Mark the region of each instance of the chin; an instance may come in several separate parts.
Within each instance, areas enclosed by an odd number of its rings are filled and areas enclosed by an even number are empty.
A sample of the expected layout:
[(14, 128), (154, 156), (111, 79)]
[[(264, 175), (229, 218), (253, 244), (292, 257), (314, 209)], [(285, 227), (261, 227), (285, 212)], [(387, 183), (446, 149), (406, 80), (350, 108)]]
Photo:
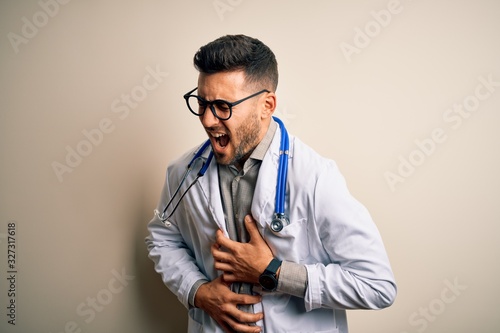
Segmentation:
[(232, 160), (226, 155), (228, 154), (224, 154), (216, 153), (214, 151), (214, 155), (216, 160), (218, 164), (223, 165), (227, 165), (231, 164)]

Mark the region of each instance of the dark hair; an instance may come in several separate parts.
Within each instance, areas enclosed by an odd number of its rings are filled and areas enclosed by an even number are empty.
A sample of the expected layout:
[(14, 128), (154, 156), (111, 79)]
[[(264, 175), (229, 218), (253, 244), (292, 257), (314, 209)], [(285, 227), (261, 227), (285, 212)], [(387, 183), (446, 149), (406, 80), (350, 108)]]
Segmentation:
[(215, 40), (200, 48), (194, 56), (194, 66), (200, 73), (212, 74), (220, 72), (225, 72), (243, 70), (246, 76), (247, 83), (259, 83), (264, 85), (263, 88), (269, 89), (275, 92), (278, 82), (278, 73), (277, 62), (274, 54), (269, 47), (257, 39), (243, 35), (226, 35)]

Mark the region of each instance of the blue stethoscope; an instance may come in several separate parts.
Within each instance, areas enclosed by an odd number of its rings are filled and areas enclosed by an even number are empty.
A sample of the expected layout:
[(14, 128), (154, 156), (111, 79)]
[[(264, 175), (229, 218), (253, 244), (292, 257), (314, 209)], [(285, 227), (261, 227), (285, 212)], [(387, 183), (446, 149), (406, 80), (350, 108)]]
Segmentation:
[[(282, 121), (278, 118), (273, 116), (273, 119), (279, 124), (281, 132), (281, 138), (279, 152), (279, 159), (277, 183), (276, 187), (275, 212), (269, 227), (272, 231), (278, 233), (287, 225), (289, 225), (289, 220), (285, 214), (285, 205), (286, 187), (288, 167), (289, 145), (289, 137), (286, 129)], [(167, 216), (167, 211), (173, 203), (174, 199), (179, 192), (188, 175), (192, 170), (196, 161), (200, 158), (205, 151), (210, 145), (210, 140), (207, 140), (198, 150), (188, 165), (179, 185), (169, 201), (161, 213), (156, 208), (154, 213), (162, 222), (166, 227), (171, 226), (168, 220), (174, 213), (183, 198), (200, 177), (203, 177), (208, 168), (213, 157), (213, 151), (210, 151), (209, 155), (193, 181), (182, 194), (171, 212)]]

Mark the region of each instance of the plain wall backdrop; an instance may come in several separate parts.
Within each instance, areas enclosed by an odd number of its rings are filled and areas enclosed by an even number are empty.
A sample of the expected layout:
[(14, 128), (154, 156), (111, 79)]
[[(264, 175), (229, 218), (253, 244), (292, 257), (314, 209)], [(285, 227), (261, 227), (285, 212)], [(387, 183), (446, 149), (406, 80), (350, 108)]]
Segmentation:
[(144, 238), (159, 196), (167, 163), (206, 138), (199, 122), (186, 108), (182, 95), (196, 86), (197, 75), (191, 59), (199, 47), (222, 35), (240, 33), (256, 37), (271, 47), (277, 56), (280, 73), (277, 114), (285, 121), (289, 131), (338, 164), (352, 193), (369, 209), (383, 237), (398, 284), (398, 298), (392, 307), (379, 311), (348, 311), (351, 332), (389, 333), (500, 332), (499, 311), (500, 149), (500, 2), (494, 1), (365, 0), (361, 1), (268, 1), (260, 0), (118, 1), (46, 0), (12, 1), (0, 0), (0, 332), (45, 333), (76, 332), (184, 332), (187, 312), (163, 285), (147, 255)]

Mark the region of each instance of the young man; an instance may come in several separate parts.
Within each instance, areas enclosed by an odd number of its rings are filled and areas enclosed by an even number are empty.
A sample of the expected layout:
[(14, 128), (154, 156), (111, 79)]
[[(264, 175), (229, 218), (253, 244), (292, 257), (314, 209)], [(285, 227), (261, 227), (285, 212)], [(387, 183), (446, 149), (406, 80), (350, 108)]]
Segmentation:
[[(199, 147), (188, 152), (168, 167), (165, 184), (155, 216), (148, 226), (150, 234), (146, 240), (150, 256), (167, 286), (189, 310), (189, 332), (348, 332), (345, 309), (381, 309), (392, 304), (396, 294), (396, 285), (380, 235), (367, 210), (351, 196), (335, 163), (320, 156), (295, 137), (289, 136), (289, 149), (282, 148), (288, 136), (280, 121), (272, 117), (277, 101), (275, 93), (278, 81), (277, 63), (273, 52), (259, 40), (242, 35), (223, 36), (199, 49), (194, 58), (194, 65), (199, 72), (198, 87), (184, 96), (190, 111), (199, 117), (210, 143), (205, 151)], [(182, 183), (187, 166), (191, 161), (194, 171), (188, 174), (179, 192), (175, 194)], [(274, 218), (281, 201), (285, 210)], [(202, 169), (207, 171), (196, 182), (197, 172)], [(287, 187), (283, 191), (277, 181)]]

